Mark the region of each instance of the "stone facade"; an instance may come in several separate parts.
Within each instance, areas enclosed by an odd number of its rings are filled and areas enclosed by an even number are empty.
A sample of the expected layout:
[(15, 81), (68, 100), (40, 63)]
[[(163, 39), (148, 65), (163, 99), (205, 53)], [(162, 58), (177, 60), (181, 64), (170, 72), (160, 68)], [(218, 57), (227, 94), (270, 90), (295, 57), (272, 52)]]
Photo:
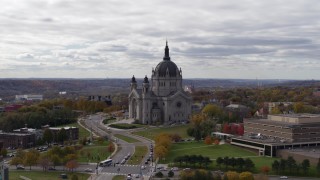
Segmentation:
[(192, 100), (191, 96), (183, 90), (182, 85), (182, 70), (178, 68), (174, 62), (170, 60), (168, 44), (166, 44), (165, 50), (165, 54), (163, 60), (157, 65), (155, 69), (152, 69), (151, 83), (149, 83), (149, 78), (145, 77), (142, 85), (142, 89), (137, 88), (137, 83), (135, 78), (133, 75), (131, 82), (131, 91), (129, 95), (129, 117), (138, 120), (144, 124), (153, 124), (157, 123), (164, 124), (170, 124), (178, 122), (187, 121), (191, 114), (191, 110)]

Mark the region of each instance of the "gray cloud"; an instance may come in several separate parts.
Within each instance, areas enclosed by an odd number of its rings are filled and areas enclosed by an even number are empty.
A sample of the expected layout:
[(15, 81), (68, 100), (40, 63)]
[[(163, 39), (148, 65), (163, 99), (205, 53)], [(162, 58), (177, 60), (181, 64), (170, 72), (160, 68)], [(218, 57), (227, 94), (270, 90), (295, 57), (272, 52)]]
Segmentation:
[(134, 73), (138, 78), (151, 73), (151, 68), (156, 66), (162, 59), (165, 40), (168, 37), (171, 56), (178, 66), (182, 68), (185, 77), (192, 78), (200, 77), (213, 78), (282, 78), (319, 79), (320, 72), (314, 69), (319, 68), (319, 15), (320, 1), (314, 0), (285, 0), (281, 1), (275, 0), (266, 1), (246, 0), (207, 1), (203, 0), (193, 2), (181, 0), (176, 1), (162, 0), (146, 1), (112, 0), (108, 1), (96, 0), (89, 1), (85, 0), (31, 0), (27, 2), (23, 0), (14, 1), (5, 0), (0, 3), (1, 7), (0, 20), (0, 77), (7, 77), (111, 77), (130, 77)]

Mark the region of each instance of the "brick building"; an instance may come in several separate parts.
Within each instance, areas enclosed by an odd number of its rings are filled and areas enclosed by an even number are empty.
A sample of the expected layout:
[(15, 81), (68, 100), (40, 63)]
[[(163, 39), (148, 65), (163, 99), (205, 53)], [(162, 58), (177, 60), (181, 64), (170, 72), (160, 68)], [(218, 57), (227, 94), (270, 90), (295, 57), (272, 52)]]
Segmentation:
[(34, 146), (36, 141), (35, 134), (25, 133), (26, 134), (20, 133), (7, 133), (1, 132), (0, 135), (0, 143), (3, 143), (3, 148), (29, 148)]

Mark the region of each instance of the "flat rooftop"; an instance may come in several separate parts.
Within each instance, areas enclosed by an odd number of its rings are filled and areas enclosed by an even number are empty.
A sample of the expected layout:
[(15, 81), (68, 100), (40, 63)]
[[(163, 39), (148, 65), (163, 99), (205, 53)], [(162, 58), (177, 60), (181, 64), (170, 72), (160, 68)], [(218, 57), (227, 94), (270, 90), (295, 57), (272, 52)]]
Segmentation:
[(239, 136), (231, 138), (234, 139), (238, 139), (242, 140), (249, 141), (262, 144), (266, 144), (275, 146), (290, 145), (300, 144), (315, 143), (320, 143), (320, 141), (314, 141), (306, 142), (308, 141), (300, 142), (285, 142), (287, 141), (282, 142), (278, 139), (269, 138), (263, 139), (264, 138), (260, 139), (254, 138), (249, 137), (246, 133), (244, 136)]

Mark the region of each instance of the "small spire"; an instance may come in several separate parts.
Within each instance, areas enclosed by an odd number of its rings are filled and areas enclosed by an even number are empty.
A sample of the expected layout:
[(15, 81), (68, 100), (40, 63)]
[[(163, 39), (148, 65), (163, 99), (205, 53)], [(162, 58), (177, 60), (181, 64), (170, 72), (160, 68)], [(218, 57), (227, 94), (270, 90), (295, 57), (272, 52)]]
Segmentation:
[(134, 74), (131, 81), (132, 83), (136, 83), (136, 78), (135, 80)]
[(166, 41), (165, 54), (163, 60), (166, 60), (170, 61), (169, 51), (167, 39)]
[(147, 75), (145, 75), (144, 82), (145, 83), (149, 83)]

